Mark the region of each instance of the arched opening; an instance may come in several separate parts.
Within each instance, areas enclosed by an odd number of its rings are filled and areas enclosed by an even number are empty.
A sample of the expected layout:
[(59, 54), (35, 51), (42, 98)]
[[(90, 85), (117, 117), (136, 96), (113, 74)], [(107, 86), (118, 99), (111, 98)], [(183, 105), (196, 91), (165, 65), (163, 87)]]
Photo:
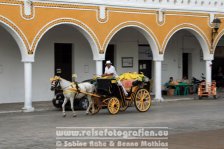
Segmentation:
[[(77, 77), (76, 81), (80, 82), (84, 80), (92, 78), (96, 68), (95, 64), (94, 57), (91, 47), (91, 44), (82, 32), (79, 27), (73, 24), (67, 24), (63, 24), (57, 25), (47, 31), (38, 43), (37, 48), (35, 54), (35, 61), (33, 69), (33, 96), (34, 100), (51, 100), (53, 92), (50, 91), (50, 87), (49, 78), (55, 75), (59, 75), (67, 80), (71, 80), (72, 74), (76, 73), (78, 77)], [(93, 50), (98, 50), (97, 48)], [(94, 53), (95, 54), (99, 53)]]
[(213, 62), (212, 63), (212, 79), (215, 80), (216, 80), (217, 86), (217, 87), (221, 89), (222, 88), (224, 87), (224, 65), (223, 67), (224, 59), (224, 36), (222, 36), (219, 41), (215, 49), (214, 58)]
[(108, 60), (108, 59), (112, 61), (116, 67), (117, 70), (119, 74), (126, 72), (144, 72), (144, 74), (151, 78), (152, 76), (152, 64), (153, 56), (151, 48), (146, 39), (139, 31), (134, 28), (130, 27), (128, 27), (121, 30), (115, 34), (109, 43), (109, 44), (106, 51), (106, 55), (105, 59)]
[[(180, 29), (173, 33), (173, 34), (170, 38), (166, 47), (164, 56), (164, 60), (162, 64), (162, 83), (166, 84), (167, 81), (168, 82), (170, 77), (173, 77), (174, 81), (179, 82), (184, 82), (188, 84), (191, 84), (192, 78), (194, 77), (200, 80), (201, 80), (202, 75), (205, 75), (205, 64), (204, 57), (205, 57), (210, 54), (209, 53), (205, 40), (203, 40), (202, 36), (192, 29)], [(184, 88), (182, 88), (182, 90), (177, 93), (183, 95), (184, 93)], [(189, 93), (193, 93), (193, 89), (188, 91)], [(165, 89), (167, 86), (165, 85)]]
[[(142, 72), (151, 79), (153, 80), (155, 78), (154, 73), (153, 74), (154, 70), (153, 60), (157, 58), (159, 54), (158, 47), (155, 41), (156, 41), (151, 34), (141, 27), (137, 26), (127, 26), (121, 28), (115, 32), (114, 33), (110, 40), (109, 40), (105, 56), (105, 60), (111, 60), (116, 68), (118, 74), (121, 74), (125, 72)], [(151, 85), (151, 90), (153, 89)], [(103, 67), (105, 67), (104, 64)]]
[[(8, 103), (23, 102), (24, 100), (24, 69), (23, 64), (21, 61), (21, 57), (24, 58), (24, 53), (26, 52), (26, 48), (24, 48), (24, 45), (21, 39), (15, 31), (11, 29), (12, 28), (8, 26), (3, 23), (0, 22), (0, 80), (1, 84), (0, 89), (1, 93), (0, 94), (0, 103)], [(25, 50), (22, 52), (20, 51)]]

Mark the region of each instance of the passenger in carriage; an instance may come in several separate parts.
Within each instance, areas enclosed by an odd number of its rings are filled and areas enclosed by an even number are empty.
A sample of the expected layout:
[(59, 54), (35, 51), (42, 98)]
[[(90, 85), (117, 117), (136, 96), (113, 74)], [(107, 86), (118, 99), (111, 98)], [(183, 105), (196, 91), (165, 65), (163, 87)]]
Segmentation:
[[(112, 64), (110, 60), (108, 60), (107, 62), (106, 60), (106, 65), (104, 75), (103, 73), (102, 77), (107, 77), (105, 76), (109, 77), (112, 76), (110, 77), (117, 78), (118, 76), (116, 72), (115, 68)], [(128, 97), (128, 94), (126, 90), (120, 81), (119, 80), (117, 81), (119, 86), (121, 86), (126, 97), (127, 95)]]

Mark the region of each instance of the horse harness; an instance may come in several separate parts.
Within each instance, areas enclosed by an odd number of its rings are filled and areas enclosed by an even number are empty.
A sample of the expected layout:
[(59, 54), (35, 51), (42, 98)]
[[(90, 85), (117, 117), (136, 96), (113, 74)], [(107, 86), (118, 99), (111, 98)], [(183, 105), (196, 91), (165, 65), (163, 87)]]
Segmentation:
[[(75, 96), (75, 97), (80, 93), (80, 89), (77, 82), (72, 82), (70, 85), (63, 88), (60, 90), (63, 90), (69, 87), (71, 87), (71, 88), (64, 91), (63, 92), (64, 94), (69, 93), (76, 93)], [(76, 90), (75, 88), (74, 84), (75, 86), (76, 84)]]

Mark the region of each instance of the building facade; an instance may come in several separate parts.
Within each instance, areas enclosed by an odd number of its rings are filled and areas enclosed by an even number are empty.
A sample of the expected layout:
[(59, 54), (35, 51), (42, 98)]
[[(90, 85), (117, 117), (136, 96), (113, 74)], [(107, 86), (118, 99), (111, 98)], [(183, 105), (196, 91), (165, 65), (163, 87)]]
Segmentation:
[[(42, 101), (51, 100), (54, 93), (50, 91), (50, 85), (49, 78), (59, 73), (69, 76), (75, 72), (78, 76), (78, 81), (82, 81), (93, 77), (94, 74), (99, 75), (103, 73), (103, 60), (110, 59), (116, 67), (118, 73), (129, 72), (143, 72), (149, 76), (153, 81), (155, 96), (155, 100), (163, 100), (161, 92), (162, 84), (166, 82), (171, 75), (176, 80), (180, 80), (184, 76), (200, 78), (201, 74), (205, 74), (207, 82), (211, 82), (213, 62), (217, 62), (215, 67), (220, 67), (224, 56), (224, 0), (105, 0), (36, 0), (0, 0), (0, 81), (2, 85), (0, 87), (0, 103), (24, 102), (24, 111), (33, 111), (32, 101)], [(217, 17), (221, 22), (219, 29), (215, 33), (212, 21)]]

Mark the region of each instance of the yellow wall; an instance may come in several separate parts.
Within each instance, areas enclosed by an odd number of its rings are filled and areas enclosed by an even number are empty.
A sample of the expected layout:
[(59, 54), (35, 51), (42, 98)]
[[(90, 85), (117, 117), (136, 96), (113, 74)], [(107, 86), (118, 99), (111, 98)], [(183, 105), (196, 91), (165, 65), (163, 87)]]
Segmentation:
[[(206, 41), (209, 47), (211, 47), (211, 27), (209, 23), (209, 14), (205, 13), (177, 12), (166, 11), (164, 15), (164, 22), (158, 23), (158, 12), (151, 10), (141, 10), (109, 7), (105, 9), (107, 15), (105, 20), (101, 20), (99, 17), (99, 8), (96, 6), (86, 6), (67, 4), (34, 3), (32, 5), (32, 14), (29, 16), (25, 16), (22, 1), (6, 1), (0, 0), (0, 20), (15, 29), (19, 34), (30, 51), (34, 52), (39, 40), (49, 28), (61, 23), (68, 23), (80, 26), (86, 30), (96, 42), (101, 53), (105, 50), (107, 45), (115, 32), (126, 26), (138, 26), (151, 34), (157, 43), (161, 54), (163, 53), (169, 38), (178, 30), (184, 28), (188, 28), (196, 31), (201, 34)], [(224, 24), (223, 22), (214, 43), (217, 43), (224, 33)], [(224, 22), (224, 15), (216, 15), (222, 20), (220, 21)]]

